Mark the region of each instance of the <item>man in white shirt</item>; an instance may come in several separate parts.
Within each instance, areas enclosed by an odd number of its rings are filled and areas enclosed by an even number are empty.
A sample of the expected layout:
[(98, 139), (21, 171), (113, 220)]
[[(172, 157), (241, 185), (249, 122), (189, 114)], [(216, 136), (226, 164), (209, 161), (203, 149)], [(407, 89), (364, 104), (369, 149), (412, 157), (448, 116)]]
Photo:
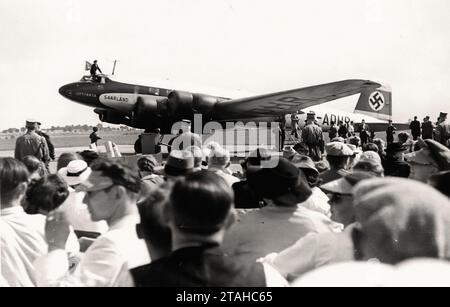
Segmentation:
[[(34, 275), (33, 261), (47, 252), (47, 245), (37, 222), (43, 217), (39, 215), (27, 215), (20, 204), (25, 195), (27, 188), (28, 176), (28, 172), (25, 166), (17, 160), (12, 158), (0, 158), (0, 202), (1, 206), (0, 229), (1, 274), (6, 284), (10, 286), (36, 286), (36, 281)], [(67, 255), (64, 253), (67, 260)]]
[(92, 165), (92, 172), (86, 181), (82, 183), (78, 189), (86, 192), (85, 202), (87, 205), (93, 221), (105, 220), (109, 226), (109, 230), (99, 237), (95, 241), (87, 250), (84, 256), (72, 274), (67, 274), (67, 261), (61, 252), (67, 238), (68, 223), (63, 213), (57, 211), (50, 215), (47, 221), (46, 232), (46, 237), (49, 244), (49, 253), (36, 261), (35, 266), (37, 274), (37, 284), (43, 286), (118, 286), (128, 284), (124, 280), (128, 278), (128, 270), (137, 266), (143, 265), (151, 261), (144, 241), (138, 238), (135, 230), (136, 225), (139, 221), (138, 209), (136, 205), (139, 196), (141, 181), (128, 169), (117, 163), (108, 161), (100, 161)]

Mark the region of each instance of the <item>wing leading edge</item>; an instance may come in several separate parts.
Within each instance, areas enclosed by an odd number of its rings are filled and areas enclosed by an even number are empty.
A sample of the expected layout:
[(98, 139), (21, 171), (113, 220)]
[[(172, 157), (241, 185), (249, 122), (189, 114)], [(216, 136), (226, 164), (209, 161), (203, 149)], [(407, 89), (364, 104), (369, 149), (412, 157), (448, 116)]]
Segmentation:
[(254, 117), (275, 116), (287, 114), (302, 109), (320, 104), (340, 98), (356, 94), (367, 88), (377, 88), (382, 85), (368, 80), (345, 80), (336, 82), (297, 89), (244, 98), (234, 99), (220, 102), (215, 105), (212, 116), (216, 119), (236, 119)]

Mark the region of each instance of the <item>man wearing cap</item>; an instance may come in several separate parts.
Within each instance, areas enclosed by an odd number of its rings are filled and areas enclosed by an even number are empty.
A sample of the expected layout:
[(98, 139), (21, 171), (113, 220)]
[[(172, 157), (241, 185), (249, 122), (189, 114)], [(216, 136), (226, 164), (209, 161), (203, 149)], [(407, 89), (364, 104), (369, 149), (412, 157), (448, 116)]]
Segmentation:
[(322, 157), (323, 134), (322, 130), (319, 126), (314, 124), (315, 118), (315, 112), (307, 112), (307, 122), (305, 126), (302, 131), (302, 142), (308, 147), (309, 153), (308, 155), (315, 161), (320, 161)]
[(388, 127), (386, 129), (386, 140), (388, 144), (392, 143), (394, 140), (394, 136), (396, 128), (393, 126), (392, 121), (393, 120), (389, 120), (388, 123)]
[(21, 160), (26, 156), (30, 155), (34, 156), (46, 164), (50, 159), (48, 146), (45, 138), (41, 136), (36, 133), (37, 125), (37, 121), (30, 119), (26, 121), (26, 126), (27, 132), (23, 135), (17, 138), (15, 148), (15, 153), (14, 155), (16, 159)]
[(322, 184), (324, 184), (337, 179), (341, 177), (346, 174), (350, 163), (350, 159), (354, 154), (353, 150), (346, 144), (339, 142), (332, 142), (325, 145), (325, 150), (327, 155), (326, 158), (330, 165), (330, 169), (320, 174), (320, 178), (322, 179)]
[(104, 161), (98, 161), (91, 166), (92, 172), (87, 179), (81, 183), (77, 190), (86, 192), (85, 201), (93, 221), (105, 220), (109, 227), (108, 231), (96, 239), (84, 254), (84, 256), (72, 274), (67, 274), (68, 265), (65, 252), (61, 249), (67, 239), (69, 224), (64, 213), (60, 211), (54, 212), (47, 218), (46, 233), (46, 238), (49, 244), (49, 253), (35, 262), (38, 284), (42, 286), (119, 286), (126, 283), (129, 269), (151, 262), (144, 240), (137, 239), (136, 227), (140, 219), (136, 203), (140, 195), (141, 183), (140, 179), (134, 175), (132, 171), (116, 162)]
[(360, 137), (361, 141), (361, 145), (363, 145), (367, 143), (370, 135), (370, 129), (368, 125), (366, 124), (364, 118), (361, 122), (359, 129)]
[(450, 141), (449, 143), (450, 135), (450, 125), (447, 121), (447, 113), (441, 112), (439, 116), (439, 118), (438, 123), (436, 127), (436, 131), (435, 140), (443, 145), (447, 147), (450, 147)]

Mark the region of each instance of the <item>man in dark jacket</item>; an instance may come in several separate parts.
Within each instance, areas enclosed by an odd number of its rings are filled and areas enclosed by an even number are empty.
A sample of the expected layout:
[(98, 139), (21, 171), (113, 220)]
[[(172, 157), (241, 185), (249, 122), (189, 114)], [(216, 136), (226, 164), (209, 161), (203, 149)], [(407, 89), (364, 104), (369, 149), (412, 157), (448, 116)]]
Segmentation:
[(417, 119), (417, 116), (414, 116), (414, 120), (410, 122), (409, 128), (411, 129), (411, 133), (413, 137), (413, 140), (416, 141), (419, 136), (420, 138), (421, 134), (421, 127), (420, 123)]
[(97, 63), (97, 60), (94, 60), (94, 61), (90, 68), (90, 73), (93, 81), (94, 81), (98, 82), (98, 78), (96, 74), (97, 70), (101, 73), (102, 73), (102, 72)]
[(394, 136), (396, 128), (392, 125), (392, 120), (389, 120), (389, 122), (388, 126), (386, 130), (386, 140), (388, 144), (392, 143), (394, 140)]
[(428, 116), (427, 115), (424, 119), (424, 120), (421, 127), (422, 133), (422, 137), (424, 140), (427, 139), (432, 139), (433, 137), (433, 124), (430, 120), (430, 117)]
[(404, 161), (404, 151), (406, 150), (405, 146), (401, 143), (397, 142), (389, 143), (386, 150), (386, 158), (383, 164), (384, 171), (385, 176), (389, 176), (400, 177), (408, 178), (411, 172), (410, 165)]
[(45, 138), (49, 151), (49, 155), (52, 160), (55, 160), (55, 149), (50, 139), (50, 136), (41, 130), (41, 123), (39, 122), (37, 122), (36, 131), (37, 134)]
[[(235, 219), (233, 208), (233, 192), (227, 183), (220, 177), (212, 172), (200, 171), (187, 175), (184, 181), (179, 181), (174, 184), (164, 213), (172, 234), (172, 252), (167, 256), (140, 267), (131, 270), (135, 286), (222, 286), (282, 286), (285, 281), (270, 265), (254, 262), (250, 264), (245, 264), (226, 254), (221, 247), (224, 236)], [(270, 270), (272, 275), (266, 274)]]

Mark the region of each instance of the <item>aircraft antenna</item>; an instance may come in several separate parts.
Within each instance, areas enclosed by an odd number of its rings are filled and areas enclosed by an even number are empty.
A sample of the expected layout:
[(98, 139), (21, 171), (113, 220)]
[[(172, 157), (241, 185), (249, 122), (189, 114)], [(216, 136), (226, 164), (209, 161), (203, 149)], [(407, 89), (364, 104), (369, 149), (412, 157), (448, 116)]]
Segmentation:
[(112, 71), (112, 75), (114, 75), (114, 73), (116, 65), (117, 60), (114, 60), (113, 70)]

